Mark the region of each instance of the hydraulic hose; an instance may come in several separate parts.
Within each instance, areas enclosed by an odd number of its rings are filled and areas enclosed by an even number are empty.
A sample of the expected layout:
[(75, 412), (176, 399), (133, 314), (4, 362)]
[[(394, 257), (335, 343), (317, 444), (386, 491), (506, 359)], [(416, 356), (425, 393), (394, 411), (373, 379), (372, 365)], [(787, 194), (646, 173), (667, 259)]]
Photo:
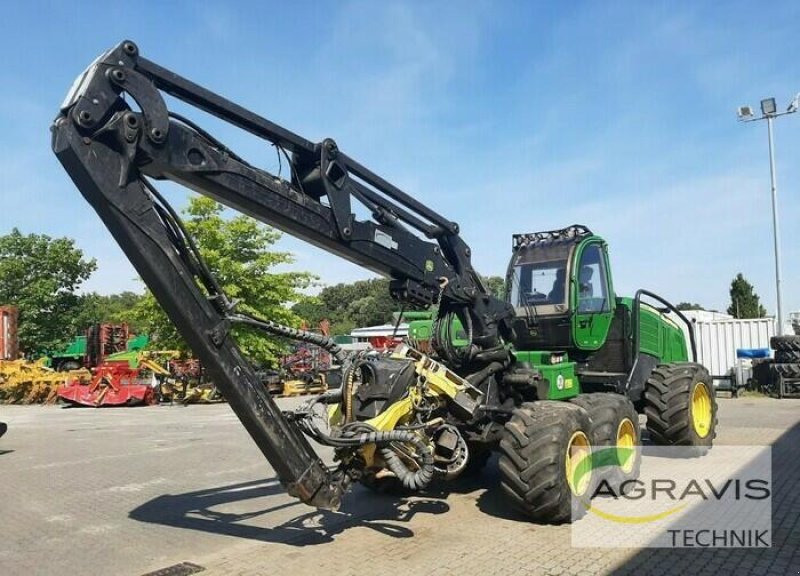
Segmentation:
[[(233, 307), (210, 270), (191, 236), (187, 232), (183, 223), (175, 211), (156, 188), (147, 179), (142, 177), (141, 182), (158, 202), (157, 206), (161, 217), (165, 222), (175, 244), (187, 265), (200, 279), (210, 294), (224, 303), (223, 308)], [(269, 333), (295, 340), (310, 343), (328, 351), (341, 365), (346, 363), (346, 355), (339, 345), (327, 336), (304, 330), (300, 330), (271, 321), (240, 314), (233, 314), (226, 317), (231, 321), (252, 326)], [(188, 124), (218, 146), (225, 147), (187, 119), (178, 115), (173, 115), (179, 120)]]
[[(432, 480), (435, 473), (434, 456), (430, 449), (417, 434), (407, 431), (394, 430), (386, 432), (374, 432), (366, 434), (362, 434), (360, 439), (366, 444), (374, 443), (380, 446), (379, 450), (389, 470), (397, 476), (404, 488), (415, 491), (425, 488)], [(414, 445), (419, 455), (420, 468), (416, 471), (411, 471), (396, 452), (387, 444), (391, 442), (401, 442)]]
[[(375, 444), (384, 460), (388, 469), (397, 477), (405, 488), (414, 491), (424, 488), (430, 483), (435, 474), (435, 464), (433, 452), (421, 437), (412, 431), (402, 430), (378, 431), (368, 424), (361, 422), (352, 422), (344, 426), (341, 430), (341, 435), (331, 436), (325, 433), (316, 426), (312, 418), (306, 416), (310, 413), (306, 410), (304, 416), (295, 421), (310, 436), (322, 444), (338, 448), (356, 448), (370, 444)], [(419, 467), (417, 471), (412, 471), (394, 450), (389, 445), (394, 442), (409, 444), (413, 445), (418, 455), (417, 460)]]
[(340, 346), (330, 338), (326, 336), (312, 332), (293, 328), (267, 320), (256, 319), (256, 318), (239, 314), (234, 314), (226, 317), (233, 322), (251, 326), (272, 334), (296, 340), (313, 344), (327, 351), (341, 364), (346, 363), (346, 355)]
[(473, 386), (478, 386), (486, 379), (492, 375), (504, 369), (505, 365), (500, 362), (492, 362), (486, 366), (486, 367), (479, 371), (466, 377), (466, 380), (470, 382)]
[[(415, 491), (425, 488), (433, 478), (435, 471), (433, 454), (426, 447), (426, 451), (422, 456), (422, 465), (419, 470), (412, 472), (400, 458), (398, 454), (389, 447), (382, 447), (380, 452), (387, 466), (398, 478), (401, 482), (404, 488)], [(412, 432), (406, 432), (405, 434), (412, 436)]]

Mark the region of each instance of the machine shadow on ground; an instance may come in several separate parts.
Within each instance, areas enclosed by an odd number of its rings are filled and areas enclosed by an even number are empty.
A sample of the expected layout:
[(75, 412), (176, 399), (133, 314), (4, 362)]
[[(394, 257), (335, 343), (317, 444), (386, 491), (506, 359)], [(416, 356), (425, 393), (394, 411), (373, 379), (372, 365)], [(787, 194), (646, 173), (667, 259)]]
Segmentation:
[(286, 494), (284, 489), (275, 478), (224, 486), (174, 495), (169, 494), (156, 497), (131, 511), (128, 516), (137, 521), (261, 541), (301, 546), (331, 543), (336, 535), (354, 527), (366, 527), (394, 538), (414, 537), (414, 531), (401, 523), (407, 523), (417, 514), (444, 514), (451, 507), (441, 499), (424, 497), (404, 498), (375, 494), (356, 486), (344, 499), (341, 511), (335, 512), (311, 510), (272, 527), (263, 525), (269, 523), (269, 515), (293, 507), (308, 510), (306, 506), (296, 500), (264, 506), (263, 499)]
[(261, 541), (303, 546), (332, 542), (335, 536), (351, 528), (366, 527), (396, 539), (414, 537), (414, 531), (406, 525), (417, 514), (443, 514), (449, 511), (448, 496), (476, 493), (476, 505), (481, 512), (497, 518), (525, 522), (530, 521), (516, 511), (502, 492), (496, 455), (480, 473), (461, 477), (449, 482), (435, 482), (423, 492), (405, 495), (376, 493), (359, 485), (353, 486), (344, 499), (340, 511), (309, 510), (274, 527), (266, 526), (271, 515), (290, 508), (309, 509), (297, 500), (265, 505), (264, 500), (285, 494), (285, 490), (275, 478), (234, 484), (179, 494), (167, 494), (151, 499), (130, 512), (129, 517), (137, 521)]
[[(366, 527), (395, 538), (410, 538), (415, 534), (408, 524), (416, 514), (444, 514), (451, 509), (446, 500), (452, 495), (474, 495), (477, 508), (484, 514), (508, 521), (530, 522), (515, 510), (502, 491), (496, 455), (479, 474), (462, 477), (450, 482), (436, 482), (424, 492), (409, 497), (374, 493), (356, 484), (344, 499), (341, 512), (331, 512), (309, 509), (298, 501), (281, 498), (278, 503), (270, 504), (269, 499), (284, 495), (285, 491), (274, 478), (230, 485), (173, 495), (163, 495), (146, 502), (129, 513), (129, 517), (138, 521), (242, 538), (301, 546), (331, 543), (335, 536), (351, 528)], [(728, 566), (728, 562), (747, 561), (770, 565), (778, 559), (778, 550), (797, 548), (786, 544), (800, 543), (799, 521), (786, 522), (787, 510), (798, 510), (800, 499), (797, 448), (800, 443), (800, 425), (795, 425), (773, 443), (773, 549), (740, 550), (734, 556), (729, 549), (706, 549), (702, 553)], [(671, 558), (694, 554), (699, 551), (686, 549), (643, 549), (619, 570), (623, 573)], [(268, 526), (270, 515), (295, 507), (300, 511), (298, 515), (275, 526)]]

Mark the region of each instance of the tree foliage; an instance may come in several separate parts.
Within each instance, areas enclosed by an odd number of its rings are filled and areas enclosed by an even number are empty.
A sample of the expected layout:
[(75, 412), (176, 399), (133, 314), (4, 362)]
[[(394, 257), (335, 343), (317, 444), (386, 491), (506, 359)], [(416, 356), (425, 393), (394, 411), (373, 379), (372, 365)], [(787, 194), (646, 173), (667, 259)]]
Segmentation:
[(28, 355), (37, 356), (57, 348), (70, 338), (74, 329), (74, 316), (80, 307), (80, 298), (75, 292), (82, 282), (86, 280), (96, 268), (96, 260), (84, 258), (83, 252), (76, 247), (73, 240), (66, 238), (52, 238), (46, 235), (32, 234), (25, 235), (15, 228), (10, 233), (0, 237), (0, 304), (16, 305), (19, 309), (19, 324), (18, 331), (21, 350)]
[(702, 305), (695, 303), (686, 302), (682, 302), (676, 305), (677, 310), (686, 311), (699, 310), (701, 311), (706, 310)]
[(766, 310), (760, 303), (759, 296), (755, 293), (754, 288), (744, 277), (742, 273), (738, 273), (731, 283), (730, 290), (731, 303), (726, 312), (736, 318), (762, 318), (766, 316)]
[(118, 294), (104, 295), (93, 292), (83, 294), (79, 296), (79, 304), (73, 318), (72, 323), (76, 334), (82, 333), (85, 329), (94, 324), (101, 323), (128, 324), (132, 332), (141, 334), (144, 330), (144, 326), (136, 314), (136, 308), (144, 295), (129, 291), (124, 291)]
[(489, 276), (487, 277), (483, 277), (483, 279), (489, 292), (496, 297), (502, 299), (505, 295), (505, 279), (500, 276)]
[[(389, 290), (389, 280), (381, 278), (351, 282), (324, 287), (318, 295), (305, 298), (293, 307), (293, 311), (313, 328), (325, 318), (331, 322), (331, 333), (336, 334), (349, 334), (354, 328), (379, 325), (394, 322), (401, 306), (391, 298)], [(503, 298), (505, 290), (505, 280), (498, 276), (483, 277), (488, 290), (497, 297)]]
[[(293, 262), (291, 253), (270, 250), (280, 237), (281, 233), (246, 216), (225, 217), (222, 206), (209, 198), (193, 197), (184, 212), (186, 229), (194, 239), (210, 270), (230, 299), (239, 301), (237, 310), (281, 323), (295, 326), (299, 325), (299, 317), (286, 306), (302, 298), (301, 290), (307, 288), (314, 278), (311, 274), (294, 272), (275, 272), (274, 267)], [(186, 350), (186, 345), (149, 290), (135, 308), (135, 317), (150, 335), (154, 347)], [(234, 326), (233, 332), (243, 352), (257, 364), (271, 365), (285, 350), (286, 343), (246, 327)]]
[(399, 309), (399, 305), (391, 298), (389, 291), (389, 280), (377, 278), (349, 283), (341, 283), (323, 288), (318, 295), (301, 300), (293, 307), (293, 311), (313, 328), (324, 319), (330, 320), (332, 334), (349, 334), (354, 328), (384, 324), (392, 321), (394, 312)]

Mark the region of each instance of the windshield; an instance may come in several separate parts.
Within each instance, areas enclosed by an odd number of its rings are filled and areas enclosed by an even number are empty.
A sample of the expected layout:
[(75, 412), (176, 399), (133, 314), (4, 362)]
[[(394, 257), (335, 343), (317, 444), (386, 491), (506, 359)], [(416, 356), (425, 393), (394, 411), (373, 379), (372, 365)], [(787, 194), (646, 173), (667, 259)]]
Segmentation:
[(567, 291), (566, 274), (567, 259), (561, 259), (530, 263), (517, 264), (514, 268), (511, 282), (510, 303), (515, 307), (565, 304)]

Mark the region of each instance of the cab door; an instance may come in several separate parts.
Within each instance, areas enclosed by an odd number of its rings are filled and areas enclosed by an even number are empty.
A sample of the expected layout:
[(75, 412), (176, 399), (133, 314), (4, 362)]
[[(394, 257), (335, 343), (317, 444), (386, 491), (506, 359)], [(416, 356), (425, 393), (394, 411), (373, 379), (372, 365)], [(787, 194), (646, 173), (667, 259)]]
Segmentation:
[(574, 265), (571, 272), (570, 283), (570, 307), (572, 311), (572, 330), (574, 342), (579, 349), (588, 350), (598, 350), (605, 342), (614, 313), (614, 309), (616, 304), (608, 265), (607, 246), (600, 238), (588, 240), (580, 245), (576, 251)]

